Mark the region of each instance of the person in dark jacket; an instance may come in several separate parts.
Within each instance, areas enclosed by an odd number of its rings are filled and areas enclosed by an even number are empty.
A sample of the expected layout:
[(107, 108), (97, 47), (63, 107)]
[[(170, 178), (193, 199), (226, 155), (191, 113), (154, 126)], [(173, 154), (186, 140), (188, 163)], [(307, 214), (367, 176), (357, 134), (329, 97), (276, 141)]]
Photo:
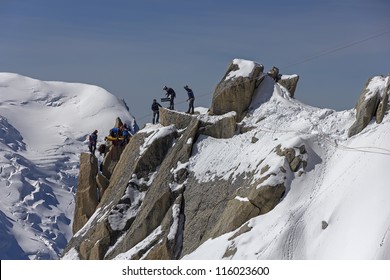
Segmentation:
[(96, 130), (90, 135), (89, 136), (89, 150), (91, 154), (95, 155), (96, 146), (97, 142), (97, 135), (98, 131)]
[(189, 102), (189, 107), (187, 113), (192, 114), (194, 114), (194, 100), (195, 100), (193, 91), (188, 86), (187, 84), (185, 87), (184, 85), (184, 88), (187, 92), (188, 97), (187, 102)]
[(156, 100), (157, 99), (153, 99), (153, 104), (152, 102), (151, 108), (153, 112), (153, 118), (152, 123), (154, 124), (159, 122), (159, 108), (162, 107)]
[(166, 95), (169, 99), (170, 97), (170, 107), (169, 105), (168, 109), (173, 110), (174, 110), (174, 99), (176, 96), (176, 94), (174, 90), (173, 89), (166, 86), (162, 89), (166, 91)]
[(122, 126), (122, 134), (124, 139), (122, 144), (125, 145), (127, 145), (129, 143), (130, 139), (132, 136), (130, 132), (126, 123)]

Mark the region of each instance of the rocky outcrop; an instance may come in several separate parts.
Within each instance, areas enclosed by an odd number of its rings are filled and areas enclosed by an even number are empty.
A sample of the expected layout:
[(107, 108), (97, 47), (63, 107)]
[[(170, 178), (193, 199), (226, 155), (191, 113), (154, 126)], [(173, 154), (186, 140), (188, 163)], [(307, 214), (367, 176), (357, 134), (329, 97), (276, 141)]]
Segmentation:
[(387, 83), (382, 95), (381, 98), (380, 102), (377, 109), (376, 116), (376, 121), (378, 124), (382, 122), (386, 112), (387, 112), (388, 108), (388, 102), (390, 91), (390, 73), (387, 78)]
[(88, 233), (88, 238), (82, 241), (79, 246), (79, 255), (81, 259), (95, 260), (99, 260), (104, 258), (106, 251), (110, 244), (110, 232), (108, 228), (106, 223), (96, 223), (90, 230), (89, 235)]
[(230, 65), (224, 76), (216, 88), (213, 95), (210, 111), (212, 115), (222, 115), (234, 110), (237, 114), (237, 122), (241, 121), (245, 115), (247, 109), (250, 105), (255, 88), (259, 85), (264, 67), (260, 64), (243, 60), (239, 60), (235, 59)]
[(183, 129), (187, 127), (194, 117), (195, 119), (196, 117), (197, 116), (188, 114), (181, 112), (175, 111), (163, 108), (160, 108), (160, 124), (164, 126), (168, 126), (174, 124), (177, 129)]
[[(121, 151), (114, 145), (104, 159), (102, 174), (95, 174), (95, 183), (100, 191), (100, 202), (95, 211), (86, 222), (87, 226), (80, 229), (70, 241), (64, 254), (72, 248), (76, 250), (80, 259), (178, 259), (191, 252), (208, 239), (236, 230), (252, 218), (270, 211), (277, 205), (288, 190), (292, 178), (300, 172), (304, 172), (307, 158), (304, 146), (288, 148), (277, 147), (271, 150), (266, 158), (258, 159), (255, 171), (243, 171), (233, 178), (218, 178), (206, 182), (199, 179), (192, 168), (193, 145), (200, 134), (205, 140), (225, 142), (230, 140), (217, 140), (211, 138), (236, 138), (238, 130), (242, 133), (250, 133), (256, 126), (237, 128), (237, 124), (246, 113), (255, 90), (264, 79), (262, 65), (242, 60), (234, 60), (215, 92), (210, 115), (191, 115), (161, 108), (160, 125), (148, 125), (132, 137), (128, 145)], [(247, 144), (255, 146), (259, 139), (254, 136)], [(270, 80), (267, 89), (271, 90), (275, 82)], [(273, 166), (267, 165), (268, 160), (277, 164)], [(225, 254), (235, 254), (233, 249)], [(251, 228), (247, 227), (240, 233)]]
[(237, 128), (236, 117), (236, 112), (230, 112), (220, 116), (204, 116), (200, 118), (200, 124), (199, 133), (201, 134), (210, 136), (216, 138), (229, 138), (233, 137), (236, 133)]
[(280, 144), (275, 149), (276, 153), (280, 156), (284, 156), (285, 157), (292, 172), (296, 172), (301, 166), (302, 164), (303, 168), (306, 168), (307, 163), (306, 158), (306, 149), (304, 145), (301, 146), (296, 148), (286, 148), (282, 149)]
[(190, 123), (194, 118), (198, 118), (200, 120), (198, 133), (216, 138), (230, 138), (234, 136), (236, 132), (236, 112), (230, 112), (220, 116), (200, 115), (191, 115), (184, 113), (161, 108), (160, 110), (161, 116), (161, 125), (167, 126), (174, 125), (178, 129), (182, 129), (187, 128)]
[(108, 187), (110, 182), (109, 181), (102, 173), (98, 173), (96, 177), (96, 182), (98, 187), (99, 193), (99, 201), (100, 201), (104, 194), (104, 193)]
[[(107, 258), (112, 258), (121, 253), (125, 252), (143, 240), (159, 226), (165, 218), (172, 220), (172, 215), (168, 213), (177, 196), (179, 196), (186, 186), (186, 184), (183, 180), (182, 176), (176, 176), (180, 174), (184, 175), (182, 171), (186, 169), (185, 164), (188, 160), (191, 154), (192, 148), (192, 144), (195, 139), (199, 123), (198, 119), (193, 119), (189, 125), (185, 132), (169, 151), (160, 167), (159, 171), (152, 183), (150, 187), (138, 214), (130, 228), (121, 238), (121, 240), (111, 252), (107, 256)], [(161, 234), (163, 241), (167, 238), (169, 233), (163, 231)], [(170, 258), (175, 257), (171, 255)]]
[[(125, 148), (111, 176), (109, 185), (104, 194), (94, 214), (88, 221), (94, 227), (86, 227), (76, 233), (69, 242), (64, 252), (65, 254), (70, 248), (74, 248), (78, 251), (80, 259), (91, 259), (98, 258), (103, 259), (107, 253), (108, 248), (114, 244), (124, 231), (129, 229), (137, 213), (142, 202), (145, 191), (148, 189), (148, 181), (150, 176), (162, 162), (177, 136), (177, 132), (173, 127), (160, 128), (153, 130), (141, 132), (134, 135), (129, 143)], [(136, 196), (131, 196), (131, 190), (135, 190)], [(153, 153), (153, 159), (148, 158)], [(79, 219), (75, 215), (75, 221)], [(95, 181), (96, 172), (93, 178)]]
[(76, 201), (74, 218), (73, 227), (73, 232), (74, 234), (85, 225), (88, 220), (93, 214), (98, 204), (97, 185), (96, 181), (96, 177), (98, 172), (98, 163), (96, 157), (89, 153), (82, 153), (80, 157), (80, 169), (78, 183), (78, 187), (76, 195)]
[(381, 99), (378, 106), (375, 117), (376, 121), (378, 124), (382, 122), (386, 112), (388, 109), (388, 94), (384, 94), (384, 95)]
[[(387, 106), (389, 85), (385, 83), (385, 78), (381, 76), (377, 76), (368, 80), (363, 90), (355, 107), (356, 111), (356, 119), (348, 131), (348, 138), (361, 132), (370, 122), (375, 115), (377, 123), (381, 122), (384, 116)], [(390, 80), (388, 76), (386, 81)]]
[(118, 146), (114, 145), (109, 146), (109, 150), (105, 156), (103, 162), (102, 167), (102, 174), (109, 180), (115, 167), (118, 162), (123, 151), (125, 147), (125, 146), (120, 145)]
[(281, 85), (287, 89), (290, 93), (290, 97), (294, 97), (296, 88), (299, 80), (299, 76), (297, 75), (282, 75), (280, 80), (277, 82)]

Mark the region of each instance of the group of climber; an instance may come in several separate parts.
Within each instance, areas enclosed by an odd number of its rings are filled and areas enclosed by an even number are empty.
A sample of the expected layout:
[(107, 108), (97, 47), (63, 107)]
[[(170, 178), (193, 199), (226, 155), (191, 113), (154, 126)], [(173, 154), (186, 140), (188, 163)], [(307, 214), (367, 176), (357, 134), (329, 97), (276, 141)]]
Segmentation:
[[(105, 137), (105, 141), (111, 141), (114, 146), (120, 146), (128, 144), (129, 141), (132, 136), (127, 125), (122, 123), (119, 118), (120, 125), (111, 129), (109, 133), (109, 136)], [(174, 110), (174, 99), (176, 98), (176, 94), (172, 87), (163, 86), (163, 90), (166, 91), (165, 98), (161, 98), (162, 102), (169, 102), (168, 110)], [(194, 103), (195, 97), (193, 92), (191, 88), (187, 85), (183, 86), (186, 91), (188, 96), (187, 102), (189, 102), (189, 106), (186, 114), (194, 114)], [(152, 123), (154, 124), (159, 123), (159, 110), (162, 106), (158, 102), (154, 98), (151, 107), (153, 114)], [(97, 141), (97, 135), (98, 131), (96, 129), (89, 137), (89, 151), (93, 154), (95, 154)], [(274, 66), (274, 67), (266, 73), (277, 82), (281, 79), (278, 68)], [(106, 153), (105, 152), (106, 145), (103, 144), (99, 146), (98, 151), (102, 154)], [(138, 125), (137, 128), (138, 131)]]
[(105, 137), (105, 140), (112, 141), (113, 145), (116, 146), (122, 146), (128, 144), (129, 141), (132, 136), (127, 125), (128, 124), (122, 124), (118, 127), (113, 127), (109, 132), (109, 136)]
[[(107, 142), (111, 142), (113, 146), (124, 146), (128, 144), (132, 136), (132, 135), (128, 126), (126, 123), (119, 122), (119, 125), (110, 129), (109, 134), (109, 135), (105, 137), (106, 144)], [(94, 155), (96, 150), (97, 141), (98, 135), (97, 137), (98, 130), (94, 130), (88, 137), (88, 145), (90, 153)], [(107, 145), (105, 144), (101, 144), (98, 149), (99, 154), (105, 154), (106, 152)]]
[[(162, 90), (166, 91), (166, 97), (168, 98), (162, 98), (161, 100), (162, 102), (169, 101), (169, 105), (167, 109), (174, 110), (174, 99), (176, 98), (176, 94), (174, 90), (170, 87), (164, 86)], [(186, 113), (190, 114), (194, 114), (194, 101), (195, 99), (194, 94), (191, 88), (190, 89), (188, 85), (185, 85), (184, 88), (186, 90), (188, 97), (187, 102), (189, 102), (189, 107)], [(156, 99), (153, 99), (153, 102), (151, 106), (151, 110), (153, 111), (153, 115), (152, 122), (154, 124), (159, 123), (159, 108), (162, 107), (157, 101)]]

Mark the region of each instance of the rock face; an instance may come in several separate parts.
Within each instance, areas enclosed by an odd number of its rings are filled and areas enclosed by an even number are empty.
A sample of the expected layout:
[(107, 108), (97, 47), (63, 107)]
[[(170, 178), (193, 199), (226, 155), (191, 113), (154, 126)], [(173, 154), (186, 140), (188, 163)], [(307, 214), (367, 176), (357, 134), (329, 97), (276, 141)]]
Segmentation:
[(176, 128), (179, 129), (183, 129), (187, 127), (191, 121), (192, 119), (196, 117), (195, 115), (191, 115), (184, 113), (171, 110), (163, 108), (160, 108), (160, 122), (163, 126), (167, 126), (173, 124), (175, 124)]
[(291, 95), (290, 97), (294, 97), (296, 88), (299, 80), (299, 76), (297, 75), (282, 75), (281, 79), (277, 82), (280, 84), (284, 87), (289, 91)]
[(240, 122), (245, 115), (247, 109), (251, 102), (254, 91), (260, 82), (262, 73), (265, 68), (260, 64), (243, 60), (235, 59), (230, 65), (224, 76), (216, 88), (213, 95), (210, 111), (212, 115), (222, 115), (234, 110), (237, 114), (237, 120)]
[(71, 248), (77, 248), (78, 254), (80, 259), (103, 259), (107, 253), (109, 246), (115, 243), (120, 236), (130, 228), (139, 209), (146, 191), (149, 188), (148, 183), (149, 177), (162, 162), (177, 136), (177, 131), (171, 127), (167, 127), (138, 133), (132, 137), (129, 143), (125, 148), (114, 170), (109, 182), (110, 182), (94, 214), (87, 223), (94, 224), (93, 228), (88, 226), (75, 234), (68, 244), (65, 252)]
[[(161, 165), (158, 173), (149, 188), (148, 193), (133, 224), (128, 232), (122, 238), (120, 244), (107, 256), (110, 258), (127, 251), (138, 243), (143, 240), (157, 228), (163, 221), (168, 219), (170, 225), (173, 223), (171, 210), (174, 205), (178, 204), (181, 209), (181, 204), (178, 198), (185, 188), (185, 179), (186, 169), (185, 164), (188, 160), (191, 154), (192, 146), (192, 142), (196, 134), (199, 123), (198, 119), (193, 119), (185, 132), (169, 151)], [(162, 242), (167, 242), (169, 233), (166, 229), (162, 228), (159, 238)], [(172, 231), (172, 239), (176, 240), (176, 235), (180, 230), (178, 229), (174, 234)], [(172, 250), (169, 259), (173, 259), (175, 250)]]
[(184, 113), (160, 108), (161, 120), (161, 125), (167, 126), (173, 124), (178, 129), (183, 129), (187, 127), (193, 119), (197, 118), (200, 120), (198, 133), (201, 134), (211, 136), (215, 138), (230, 138), (236, 133), (237, 121), (236, 112), (230, 112), (223, 115), (218, 116), (214, 116), (204, 115), (203, 116), (191, 115)]
[[(360, 96), (356, 106), (355, 105), (356, 113), (356, 120), (349, 129), (348, 134), (348, 138), (361, 132), (370, 122), (375, 115), (377, 123), (381, 122), (387, 108), (387, 104), (389, 91), (389, 76), (385, 78), (381, 76), (375, 76), (367, 81), (365, 87)], [(385, 79), (387, 79), (387, 83), (386, 85)]]
[(96, 157), (91, 154), (87, 153), (82, 153), (80, 157), (80, 170), (78, 182), (78, 190), (76, 194), (76, 202), (74, 218), (73, 229), (74, 234), (85, 225), (88, 220), (93, 214), (95, 210), (98, 203), (98, 199), (96, 178), (98, 171), (98, 163)]
[(377, 123), (381, 123), (387, 110), (388, 110), (388, 102), (390, 91), (390, 73), (387, 78), (387, 81), (386, 86), (383, 92), (382, 97), (378, 106), (376, 114), (376, 121)]
[(111, 145), (103, 161), (102, 175), (103, 174), (109, 180), (115, 167), (119, 160), (122, 153), (124, 149), (124, 146), (117, 146)]
[(96, 177), (96, 181), (99, 191), (99, 201), (100, 201), (104, 194), (104, 193), (108, 187), (110, 182), (109, 181), (102, 173), (98, 173)]
[(235, 112), (229, 112), (229, 113), (219, 116), (214, 117), (210, 116), (205, 116), (200, 118), (200, 126), (199, 133), (201, 134), (210, 136), (216, 138), (229, 138), (233, 137), (236, 133), (237, 127), (237, 116)]

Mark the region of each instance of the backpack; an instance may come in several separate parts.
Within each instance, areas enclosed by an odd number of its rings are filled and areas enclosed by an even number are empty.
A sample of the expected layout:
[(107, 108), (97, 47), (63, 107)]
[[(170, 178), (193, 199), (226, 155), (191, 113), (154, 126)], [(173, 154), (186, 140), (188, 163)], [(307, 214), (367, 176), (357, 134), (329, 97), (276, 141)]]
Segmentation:
[(110, 130), (110, 136), (113, 137), (117, 137), (118, 136), (117, 133), (117, 129), (114, 128)]

